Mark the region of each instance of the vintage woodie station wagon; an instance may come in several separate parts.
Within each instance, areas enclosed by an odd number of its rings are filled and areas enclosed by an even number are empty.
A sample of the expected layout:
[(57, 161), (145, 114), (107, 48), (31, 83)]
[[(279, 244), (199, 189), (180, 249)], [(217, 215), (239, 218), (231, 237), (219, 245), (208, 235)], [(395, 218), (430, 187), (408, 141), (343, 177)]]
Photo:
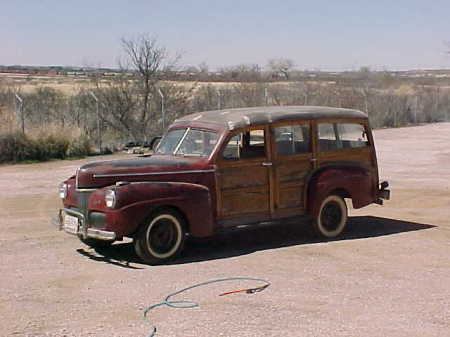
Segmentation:
[(202, 238), (212, 236), (219, 231), (227, 228), (270, 221), (284, 221), (288, 219), (309, 219), (316, 234), (325, 238), (333, 238), (343, 233), (347, 220), (346, 197), (356, 209), (373, 203), (382, 204), (382, 199), (389, 199), (388, 182), (379, 183), (376, 155), (373, 138), (367, 115), (360, 111), (326, 107), (286, 106), (233, 109), (195, 113), (177, 120), (170, 126), (151, 156), (130, 159), (91, 163), (80, 167), (74, 175), (60, 185), (59, 193), (65, 207), (59, 211), (58, 223), (60, 228), (79, 237), (81, 241), (92, 247), (104, 246), (127, 237), (133, 238), (136, 252), (143, 261), (152, 264), (163, 263), (177, 255), (182, 249), (187, 235)]

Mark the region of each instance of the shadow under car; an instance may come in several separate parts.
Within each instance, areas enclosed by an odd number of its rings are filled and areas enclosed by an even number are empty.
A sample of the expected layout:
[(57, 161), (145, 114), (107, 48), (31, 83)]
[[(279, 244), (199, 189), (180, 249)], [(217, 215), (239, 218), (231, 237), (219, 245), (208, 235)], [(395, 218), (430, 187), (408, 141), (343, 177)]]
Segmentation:
[[(201, 240), (191, 238), (187, 240), (185, 249), (178, 258), (168, 263), (170, 265), (182, 264), (219, 259), (234, 257), (264, 250), (281, 248), (290, 246), (315, 244), (325, 242), (370, 238), (433, 228), (437, 226), (386, 218), (370, 216), (349, 217), (345, 233), (337, 238), (326, 240), (316, 238), (311, 234), (309, 226), (305, 223), (283, 223), (249, 226), (242, 229), (235, 229), (217, 235), (211, 238)], [(108, 263), (125, 268), (142, 269), (138, 267), (131, 266), (130, 263), (143, 264), (134, 251), (132, 242), (116, 243), (108, 248), (86, 249), (77, 249), (78, 253), (91, 259)]]

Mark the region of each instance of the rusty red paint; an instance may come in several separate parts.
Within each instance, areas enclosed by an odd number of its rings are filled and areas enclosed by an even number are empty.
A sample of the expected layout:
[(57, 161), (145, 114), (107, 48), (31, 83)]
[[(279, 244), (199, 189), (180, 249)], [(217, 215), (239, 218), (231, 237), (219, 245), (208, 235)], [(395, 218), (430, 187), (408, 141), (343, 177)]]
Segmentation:
[(196, 184), (172, 182), (142, 182), (119, 186), (112, 187), (117, 192), (118, 198), (116, 207), (113, 209), (108, 208), (105, 203), (104, 192), (107, 188), (96, 190), (91, 196), (89, 200), (88, 207), (90, 211), (98, 211), (106, 214), (106, 223), (105, 230), (116, 232), (119, 237), (130, 235), (135, 232), (139, 225), (156, 209), (160, 207), (171, 207), (180, 211), (186, 218), (189, 228), (189, 232), (194, 236), (200, 237), (211, 236), (214, 232), (214, 222), (211, 211), (212, 207), (210, 194), (210, 190), (204, 186)]
[(198, 183), (202, 181), (204, 173), (200, 172), (214, 169), (213, 165), (207, 159), (201, 158), (185, 158), (180, 156), (158, 155), (145, 158), (137, 158), (130, 160), (117, 160), (90, 164), (82, 166), (78, 172), (77, 183), (79, 188), (98, 188), (108, 186), (114, 184), (118, 181), (138, 182), (143, 181), (168, 181), (189, 182)]
[(317, 215), (321, 202), (325, 197), (329, 195), (334, 191), (345, 191), (351, 199), (354, 208), (360, 208), (372, 203), (376, 199), (376, 195), (373, 194), (373, 180), (369, 173), (358, 168), (347, 168), (333, 169), (326, 169), (314, 176), (310, 183), (308, 196), (309, 204), (309, 209), (312, 215)]

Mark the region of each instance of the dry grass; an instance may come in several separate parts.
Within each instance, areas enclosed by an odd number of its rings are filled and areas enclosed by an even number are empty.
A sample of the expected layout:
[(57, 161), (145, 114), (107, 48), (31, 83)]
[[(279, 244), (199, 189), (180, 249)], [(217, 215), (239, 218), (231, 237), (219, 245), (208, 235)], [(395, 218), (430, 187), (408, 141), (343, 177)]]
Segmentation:
[(92, 87), (92, 82), (86, 77), (53, 76), (38, 76), (15, 74), (10, 74), (0, 73), (0, 78), (7, 84), (14, 87), (20, 88), (20, 91), (24, 93), (32, 93), (36, 88), (43, 87), (49, 87), (57, 90), (67, 95), (76, 94), (80, 89)]
[[(12, 74), (0, 73), (0, 80), (4, 80), (9, 85), (20, 88), (20, 91), (24, 93), (30, 93), (40, 87), (48, 87), (60, 91), (66, 95), (70, 95), (77, 94), (82, 89), (87, 89), (95, 87), (93, 81), (87, 77), (77, 77), (57, 75), (53, 76), (36, 76), (32, 75)], [(208, 86), (212, 86), (218, 89), (229, 89), (241, 84), (243, 82), (215, 82), (179, 81), (168, 81), (166, 83), (187, 88), (194, 86), (197, 90)], [(106, 85), (110, 83), (111, 79), (102, 79), (99, 85)], [(293, 82), (285, 81), (283, 82), (277, 82), (277, 84), (290, 84)]]
[(0, 134), (0, 163), (16, 162), (21, 161), (44, 161), (52, 159), (64, 159), (68, 157), (82, 157), (91, 154), (91, 145), (89, 140), (80, 129), (72, 127), (70, 128), (62, 128), (56, 125), (51, 125), (44, 128), (35, 128), (27, 131), (26, 136), (18, 131)]

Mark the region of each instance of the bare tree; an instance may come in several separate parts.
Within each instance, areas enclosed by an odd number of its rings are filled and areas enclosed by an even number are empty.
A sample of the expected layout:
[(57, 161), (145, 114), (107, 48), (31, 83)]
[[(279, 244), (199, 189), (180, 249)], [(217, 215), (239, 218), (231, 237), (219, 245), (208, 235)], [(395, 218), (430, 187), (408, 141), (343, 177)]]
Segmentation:
[(286, 58), (279, 58), (275, 59), (270, 59), (267, 66), (268, 68), (271, 72), (273, 77), (283, 76), (285, 80), (289, 80), (290, 76), (290, 72), (294, 67), (294, 61), (290, 59)]
[[(109, 127), (123, 135), (126, 135), (126, 138), (137, 138), (142, 135), (137, 135), (134, 130), (139, 130), (140, 118), (137, 121), (135, 117), (137, 107), (139, 103), (139, 98), (136, 90), (136, 83), (127, 79), (125, 76), (120, 76), (103, 86), (97, 83), (97, 87), (95, 93), (101, 103), (100, 116), (101, 120)], [(90, 97), (86, 96), (89, 103), (92, 111), (94, 110), (94, 103)]]
[(265, 84), (261, 82), (249, 83), (242, 82), (233, 86), (233, 92), (236, 99), (238, 107), (246, 107), (261, 106), (265, 104)]
[[(120, 75), (115, 76), (108, 81), (104, 81), (99, 78), (93, 78), (94, 89), (92, 91), (98, 99), (98, 114), (101, 121), (101, 128), (104, 132), (118, 136), (124, 141), (132, 139), (137, 140), (146, 140), (155, 135), (161, 135), (163, 125), (169, 125), (171, 121), (179, 116), (189, 112), (188, 104), (192, 96), (196, 83), (192, 83), (180, 85), (166, 80), (172, 73), (179, 57), (171, 58), (165, 48), (159, 45), (156, 39), (146, 35), (142, 35), (134, 39), (122, 39), (121, 42), (127, 58), (119, 65), (122, 70)], [(88, 113), (84, 113), (85, 123), (90, 131), (93, 124), (93, 116), (96, 116), (97, 104), (87, 93), (80, 93), (78, 99)], [(162, 113), (163, 105), (165, 112), (163, 118)], [(163, 104), (161, 94), (165, 97)], [(82, 113), (79, 118), (83, 118)]]
[(37, 89), (29, 93), (21, 95), (24, 97), (23, 112), (26, 119), (36, 128), (46, 127), (50, 124), (55, 124), (58, 122), (63, 129), (65, 127), (67, 114), (66, 107), (66, 98), (62, 92), (50, 87), (38, 87)]
[(257, 64), (240, 64), (235, 66), (225, 67), (219, 70), (223, 78), (229, 81), (244, 82), (257, 82), (261, 80), (261, 67)]
[(215, 110), (218, 105), (218, 101), (217, 88), (212, 85), (213, 84), (209, 84), (204, 86), (200, 86), (192, 98), (191, 104), (193, 111), (200, 111)]
[(127, 57), (126, 68), (130, 67), (136, 79), (136, 84), (139, 91), (140, 105), (140, 111), (138, 119), (141, 136), (145, 134), (154, 115), (154, 103), (157, 93), (158, 85), (161, 79), (174, 68), (180, 56), (171, 57), (165, 48), (158, 43), (157, 38), (144, 34), (135, 38), (129, 39), (124, 38), (121, 40), (123, 49)]
[(209, 67), (207, 63), (205, 62), (201, 62), (198, 66), (199, 71), (203, 73), (208, 74), (209, 72)]

